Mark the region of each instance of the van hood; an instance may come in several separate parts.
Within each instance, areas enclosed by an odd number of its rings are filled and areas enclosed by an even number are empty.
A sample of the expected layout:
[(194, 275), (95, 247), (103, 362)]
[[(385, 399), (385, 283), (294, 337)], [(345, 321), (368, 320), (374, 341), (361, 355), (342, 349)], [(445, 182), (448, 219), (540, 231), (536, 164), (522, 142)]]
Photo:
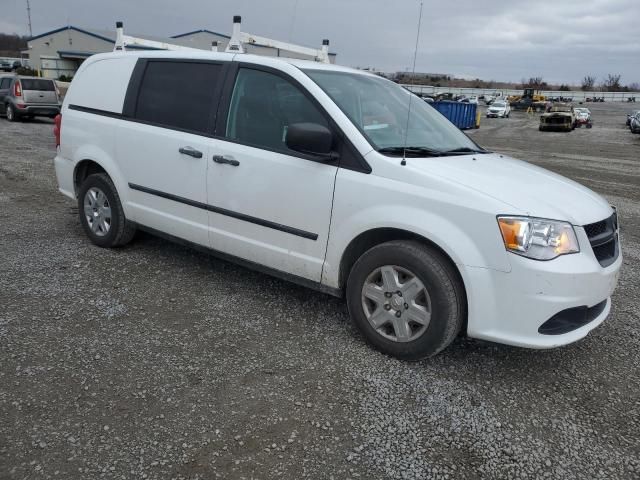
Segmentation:
[(494, 212), (498, 214), (515, 214), (559, 220), (568, 221), (575, 225), (585, 225), (605, 219), (612, 214), (611, 206), (604, 198), (580, 184), (564, 177), (529, 163), (506, 156), (492, 153), (486, 154), (424, 158), (407, 158), (408, 170), (416, 170), (425, 175), (441, 177), (487, 195), (505, 204), (504, 211)]

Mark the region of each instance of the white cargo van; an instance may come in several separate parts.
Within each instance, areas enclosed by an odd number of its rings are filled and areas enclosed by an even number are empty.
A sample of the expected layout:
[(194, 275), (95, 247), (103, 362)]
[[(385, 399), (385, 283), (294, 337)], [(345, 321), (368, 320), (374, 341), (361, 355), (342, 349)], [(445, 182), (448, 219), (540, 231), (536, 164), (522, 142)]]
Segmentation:
[(338, 296), (345, 296), (352, 320), (372, 345), (396, 357), (413, 360), (439, 353), (461, 332), (471, 337), (525, 347), (550, 348), (578, 340), (604, 321), (609, 313), (621, 263), (616, 212), (603, 198), (577, 183), (527, 163), (482, 149), (426, 103), (390, 81), (364, 72), (320, 63), (211, 52), (142, 52), (93, 55), (82, 64), (66, 96), (57, 130), (59, 148), (55, 164), (60, 191), (78, 202), (81, 223), (89, 239), (101, 248), (125, 245), (139, 228), (208, 249), (221, 257)]

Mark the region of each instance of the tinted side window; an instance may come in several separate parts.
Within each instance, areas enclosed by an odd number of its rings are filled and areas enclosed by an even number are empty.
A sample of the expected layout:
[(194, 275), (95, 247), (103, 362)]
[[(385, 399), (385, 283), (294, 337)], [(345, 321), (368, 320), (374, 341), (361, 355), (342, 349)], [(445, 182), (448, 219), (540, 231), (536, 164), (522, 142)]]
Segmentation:
[(210, 118), (214, 104), (214, 97), (217, 85), (221, 77), (222, 65), (209, 63), (149, 61), (141, 82), (135, 114), (135, 118), (157, 124), (176, 128), (205, 133), (209, 131)]
[(3, 78), (0, 82), (0, 89), (7, 89), (9, 88), (11, 83), (11, 79), (9, 78)]
[(30, 79), (21, 79), (21, 85), (23, 90), (32, 91), (55, 91), (54, 83), (50, 80)]
[(241, 68), (238, 73), (231, 101), (228, 118), (226, 137), (244, 143), (274, 150), (288, 151), (284, 141), (288, 126), (294, 123), (306, 122), (319, 124), (328, 127), (328, 122), (317, 108), (303, 93), (299, 88), (280, 76), (263, 71)]

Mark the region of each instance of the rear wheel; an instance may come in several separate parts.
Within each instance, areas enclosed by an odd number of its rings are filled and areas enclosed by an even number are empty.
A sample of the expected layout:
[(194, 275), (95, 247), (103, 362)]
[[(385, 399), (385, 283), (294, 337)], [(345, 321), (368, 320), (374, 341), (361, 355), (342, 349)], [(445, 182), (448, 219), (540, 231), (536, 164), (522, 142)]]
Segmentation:
[(136, 229), (134, 225), (126, 219), (117, 191), (110, 177), (102, 172), (88, 176), (81, 185), (78, 197), (78, 204), (80, 221), (86, 234), (93, 243), (101, 247), (117, 247), (129, 243), (135, 234)]
[(383, 352), (401, 359), (414, 361), (433, 356), (448, 346), (460, 331), (466, 312), (464, 289), (453, 267), (447, 259), (435, 249), (413, 241), (393, 241), (374, 247), (361, 256), (351, 270), (347, 284), (347, 302), (351, 319), (370, 344)]
[(14, 109), (12, 105), (11, 104), (7, 104), (6, 109), (6, 117), (8, 121), (12, 122), (16, 121), (16, 114)]

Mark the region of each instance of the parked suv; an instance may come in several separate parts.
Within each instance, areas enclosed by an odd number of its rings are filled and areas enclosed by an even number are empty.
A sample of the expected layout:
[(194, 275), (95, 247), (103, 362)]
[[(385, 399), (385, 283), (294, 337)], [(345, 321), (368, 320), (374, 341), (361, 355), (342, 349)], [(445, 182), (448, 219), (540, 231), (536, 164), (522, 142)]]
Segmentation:
[(31, 119), (37, 116), (42, 116), (53, 118), (60, 112), (60, 103), (57, 89), (54, 80), (35, 77), (13, 76), (0, 76), (0, 113), (5, 115), (8, 121), (14, 121), (22, 118)]
[(607, 318), (621, 262), (616, 211), (600, 196), (572, 181), (533, 165), (482, 149), (424, 101), (390, 81), (365, 72), (313, 62), (210, 52), (144, 52), (103, 53), (86, 59), (73, 80), (56, 123), (58, 150), (54, 164), (60, 191), (78, 203), (80, 224), (91, 241), (102, 248), (127, 245), (137, 228), (205, 248), (219, 256), (346, 299), (351, 319), (371, 344), (401, 359), (417, 360), (440, 352), (461, 332), (471, 337), (525, 347), (548, 348), (579, 340)]

